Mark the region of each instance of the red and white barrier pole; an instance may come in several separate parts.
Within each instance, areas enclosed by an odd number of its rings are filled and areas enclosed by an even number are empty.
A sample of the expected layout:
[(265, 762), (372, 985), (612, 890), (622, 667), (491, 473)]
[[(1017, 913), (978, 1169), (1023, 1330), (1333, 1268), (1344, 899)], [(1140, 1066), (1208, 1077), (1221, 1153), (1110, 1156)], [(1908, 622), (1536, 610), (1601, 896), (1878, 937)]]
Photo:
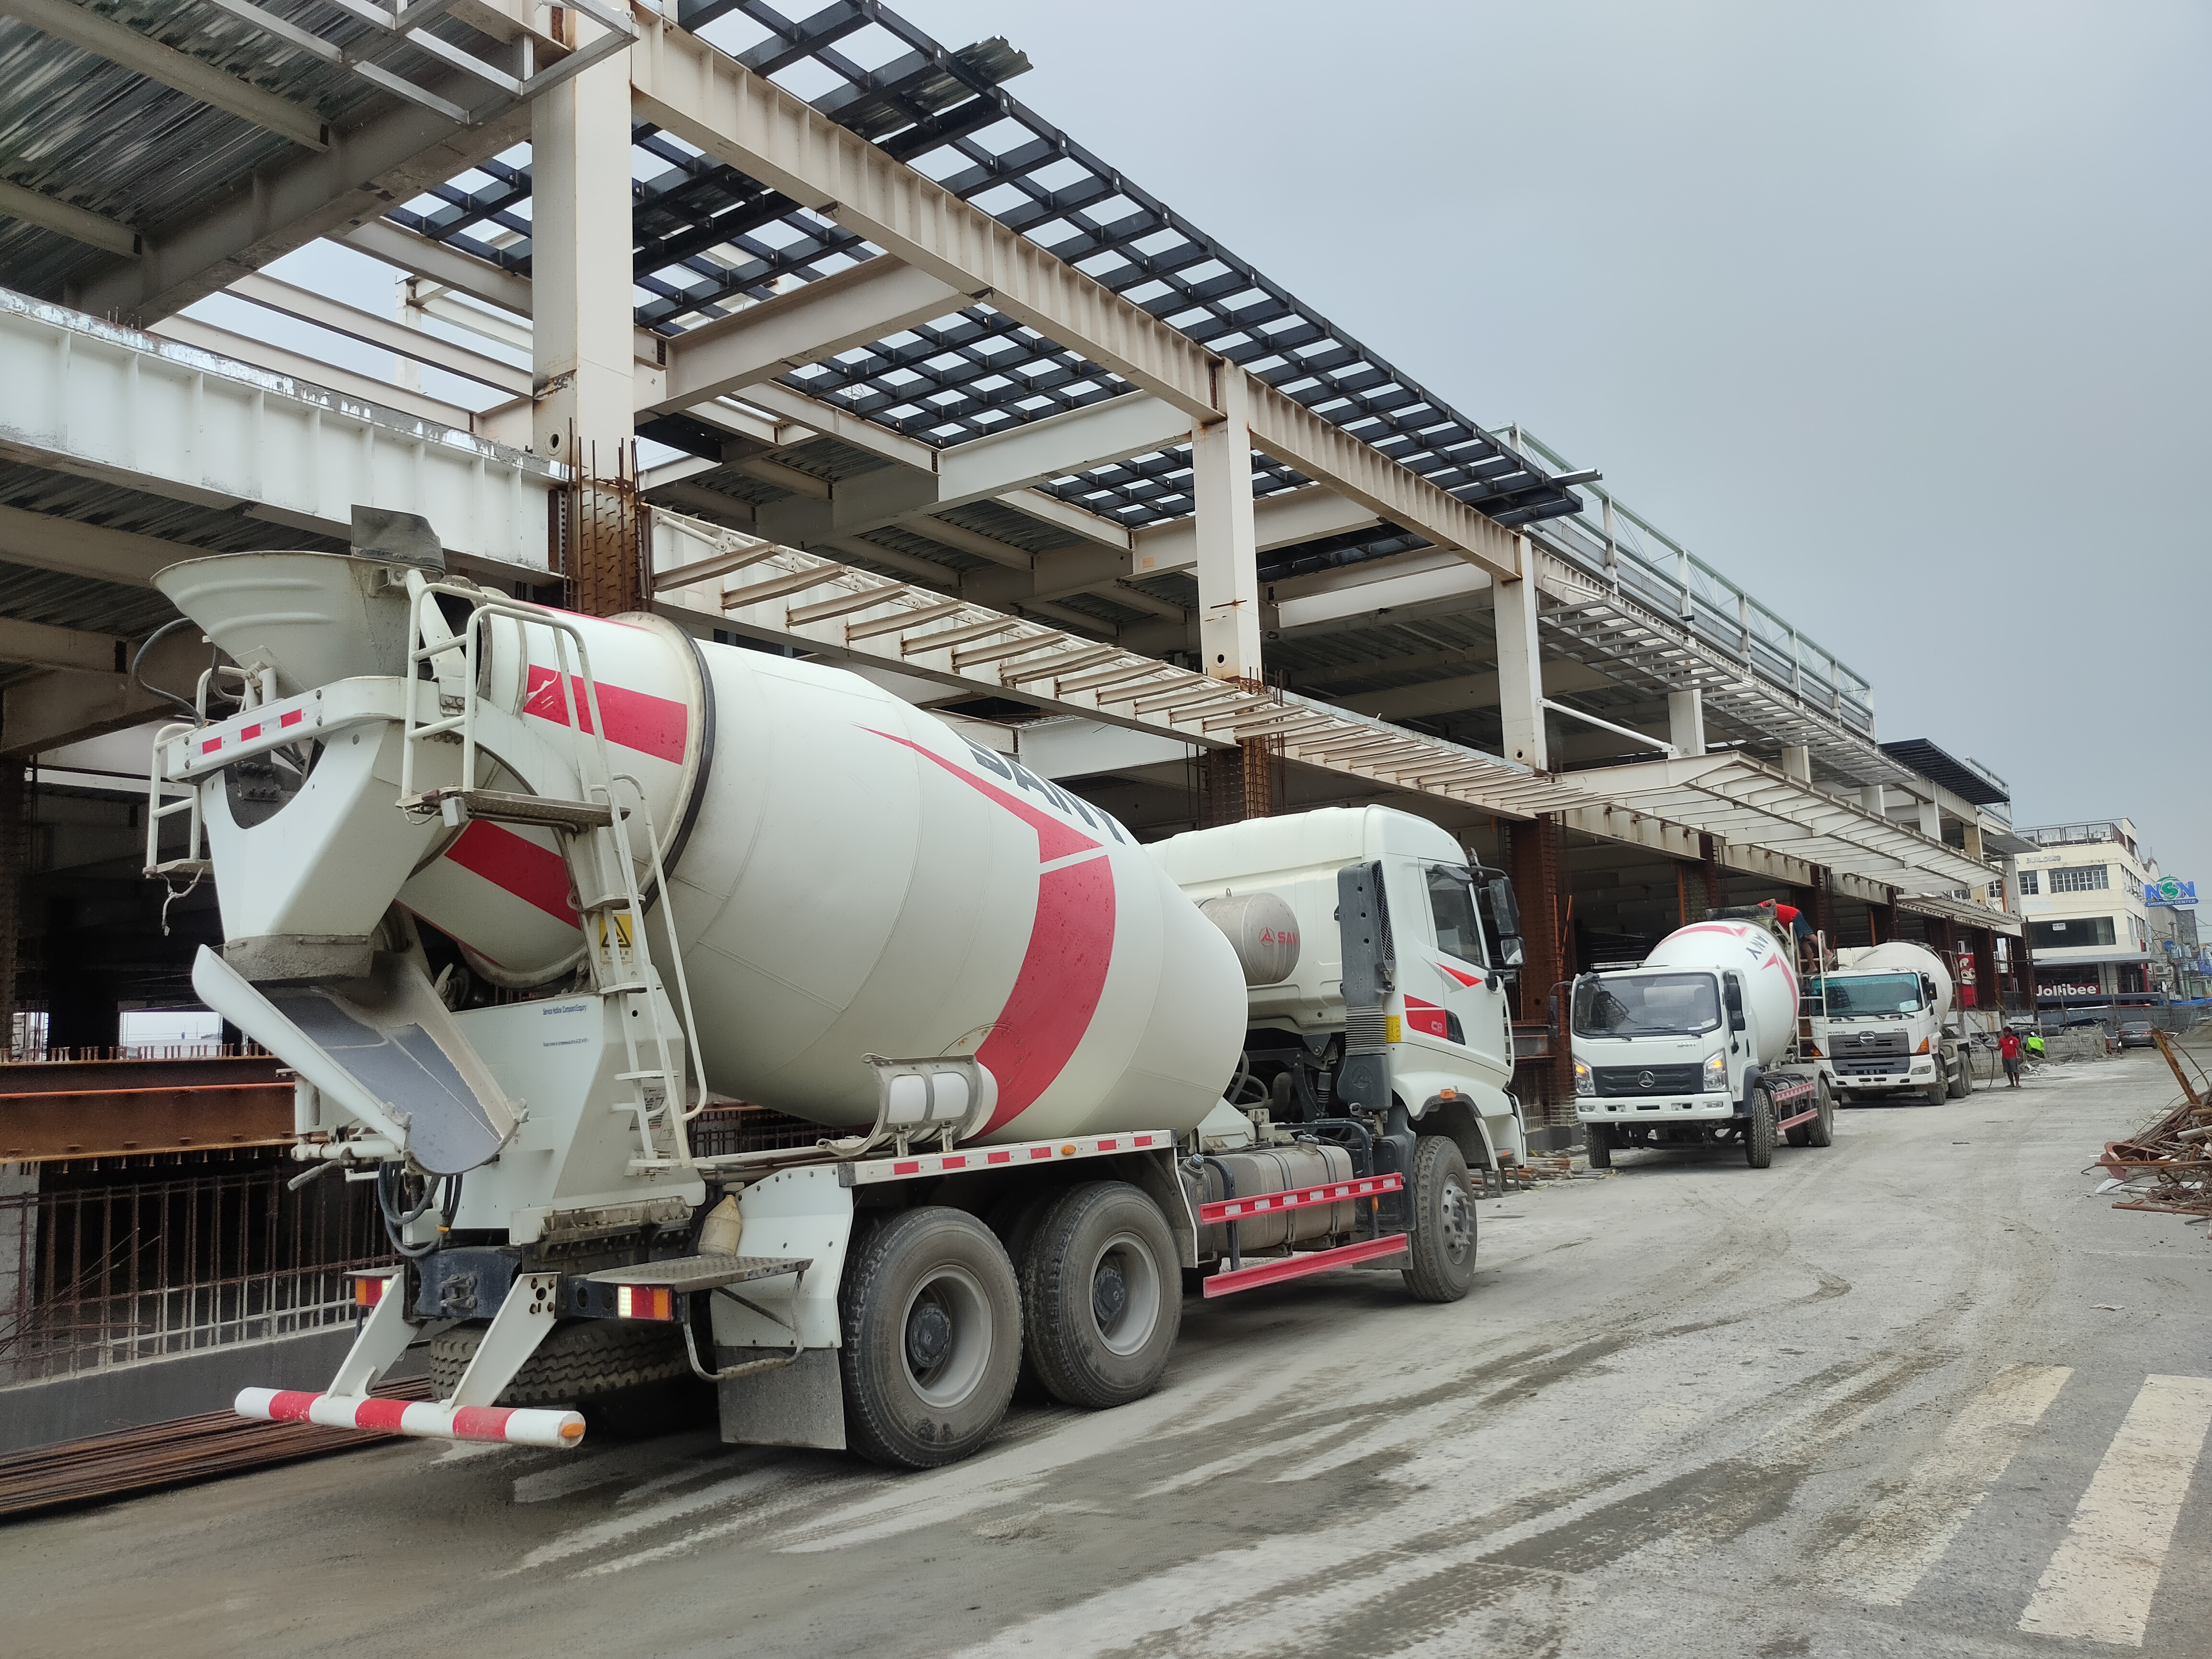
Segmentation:
[(488, 1407), (453, 1407), (438, 1403), (250, 1388), (240, 1390), (233, 1407), (240, 1416), (259, 1420), (305, 1422), (322, 1426), (391, 1432), (420, 1437), (490, 1442), (566, 1449), (580, 1445), (585, 1432), (585, 1419), (574, 1411)]

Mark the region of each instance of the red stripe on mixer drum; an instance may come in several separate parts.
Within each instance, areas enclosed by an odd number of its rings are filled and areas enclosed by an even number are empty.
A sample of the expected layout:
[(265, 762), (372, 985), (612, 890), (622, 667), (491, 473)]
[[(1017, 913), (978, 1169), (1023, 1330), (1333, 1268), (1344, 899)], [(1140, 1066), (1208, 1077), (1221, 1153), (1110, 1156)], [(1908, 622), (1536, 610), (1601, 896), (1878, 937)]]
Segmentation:
[[(596, 684), (597, 699), (606, 724), (608, 742), (679, 765), (684, 757), (689, 710), (681, 702), (600, 682)], [(523, 713), (566, 726), (571, 722), (555, 671), (533, 663), (528, 670), (528, 696)], [(580, 677), (569, 676), (570, 693), (577, 726), (587, 734), (594, 729)]]
[(1090, 851), (1099, 854), (1041, 872), (1031, 933), (1017, 978), (992, 1031), (975, 1054), (998, 1083), (997, 1103), (981, 1133), (999, 1128), (1028, 1109), (1059, 1076), (1090, 1026), (1110, 965), (1115, 933), (1115, 894), (1111, 865), (1102, 843), (912, 740), (878, 731), (874, 733), (908, 748), (1023, 819), (1038, 832), (1040, 864)]
[(560, 854), (485, 819), (472, 819), (444, 855), (445, 859), (481, 877), (573, 927), (580, 926), (580, 917), (570, 902), (571, 882), (567, 865)]

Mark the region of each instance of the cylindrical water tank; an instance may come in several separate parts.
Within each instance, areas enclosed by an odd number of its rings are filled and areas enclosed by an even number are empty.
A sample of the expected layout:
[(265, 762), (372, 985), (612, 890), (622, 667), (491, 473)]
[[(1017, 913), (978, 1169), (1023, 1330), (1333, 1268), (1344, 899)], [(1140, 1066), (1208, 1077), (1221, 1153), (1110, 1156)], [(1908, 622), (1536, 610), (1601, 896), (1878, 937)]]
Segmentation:
[(1223, 894), (1200, 902), (1200, 910), (1231, 942), (1248, 987), (1275, 986), (1290, 978), (1298, 963), (1300, 945), (1297, 918), (1287, 902), (1273, 892)]
[(1742, 987), (1748, 1025), (1756, 1042), (1759, 1063), (1768, 1066), (1779, 1060), (1795, 1036), (1799, 1003), (1797, 975), (1774, 935), (1761, 927), (1746, 921), (1715, 919), (1688, 925), (1667, 936), (1643, 963), (1645, 969), (1703, 968), (1735, 971)]

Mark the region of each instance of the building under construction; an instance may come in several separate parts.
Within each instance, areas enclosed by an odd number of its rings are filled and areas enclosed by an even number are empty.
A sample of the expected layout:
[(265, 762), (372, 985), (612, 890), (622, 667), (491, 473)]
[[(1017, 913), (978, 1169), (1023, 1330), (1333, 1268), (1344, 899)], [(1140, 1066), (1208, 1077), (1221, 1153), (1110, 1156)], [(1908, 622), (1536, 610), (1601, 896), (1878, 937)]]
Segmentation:
[[(224, 665), (150, 581), (180, 560), (255, 549), (344, 552), (401, 514), (428, 525), (448, 568), (498, 592), (602, 617), (648, 609), (693, 635), (848, 667), (1151, 838), (1296, 808), (1377, 802), (1425, 816), (1514, 880), (1527, 930), (1515, 1041), (1533, 1143), (1564, 1150), (1574, 1127), (1558, 988), (1583, 969), (1632, 962), (1684, 921), (1771, 898), (1795, 904), (1835, 944), (1919, 940), (1944, 954), (1984, 1015), (2034, 984), (2006, 873), (2019, 852), (2006, 782), (1929, 737), (1887, 738), (1835, 627), (1784, 619), (1616, 496), (1598, 471), (1516, 427), (1484, 428), (1455, 407), (1483, 390), (1427, 386), (1177, 212), (1016, 97), (1018, 42), (941, 43), (872, 0), (789, 19), (763, 1), (216, 0), (190, 5), (9, 0), (0, 16), (0, 1008), (15, 1047), (0, 1099), (0, 1451), (223, 1404), (272, 1342), (343, 1346), (353, 1312), (345, 1273), (380, 1260), (385, 1241), (361, 1187), (291, 1181), (292, 1091), (273, 1061), (215, 1033), (203, 1052), (127, 1053), (127, 1016), (190, 1005), (192, 953), (222, 939), (217, 901), (149, 759), (160, 726), (201, 710)], [(302, 277), (312, 263), (374, 274), (391, 302), (372, 310)], [(1892, 706), (1883, 726), (1918, 733), (1936, 722)]]

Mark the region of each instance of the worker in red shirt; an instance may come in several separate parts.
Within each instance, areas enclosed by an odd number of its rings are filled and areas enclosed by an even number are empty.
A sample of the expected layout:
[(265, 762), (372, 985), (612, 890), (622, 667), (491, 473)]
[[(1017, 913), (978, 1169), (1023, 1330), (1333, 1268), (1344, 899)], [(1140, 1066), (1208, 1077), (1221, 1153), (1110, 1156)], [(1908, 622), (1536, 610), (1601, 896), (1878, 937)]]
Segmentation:
[(1999, 1043), (1999, 1050), (2009, 1089), (2021, 1087), (2021, 1059), (2022, 1047), (2021, 1039), (2016, 1032), (2008, 1028), (2002, 1034)]
[(1773, 900), (1761, 901), (1759, 908), (1771, 913), (1774, 919), (1800, 945), (1815, 943), (1815, 932), (1798, 908)]

